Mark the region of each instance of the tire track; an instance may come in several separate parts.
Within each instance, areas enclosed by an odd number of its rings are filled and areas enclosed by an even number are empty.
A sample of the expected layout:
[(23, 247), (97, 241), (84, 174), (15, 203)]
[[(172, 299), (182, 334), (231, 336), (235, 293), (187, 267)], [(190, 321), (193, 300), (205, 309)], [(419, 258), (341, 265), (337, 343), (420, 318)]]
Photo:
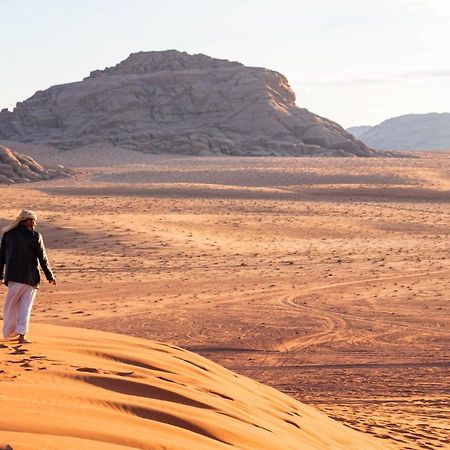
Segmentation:
[(373, 338), (378, 339), (382, 336), (390, 335), (397, 332), (402, 329), (414, 327), (415, 330), (421, 330), (435, 333), (440, 331), (434, 328), (422, 327), (412, 324), (408, 324), (357, 316), (353, 314), (330, 311), (326, 309), (308, 306), (299, 304), (298, 301), (301, 297), (326, 290), (352, 286), (365, 285), (369, 283), (389, 281), (395, 281), (413, 278), (422, 278), (426, 276), (438, 275), (448, 273), (449, 269), (422, 273), (415, 272), (408, 274), (396, 275), (342, 282), (308, 288), (283, 296), (278, 299), (278, 303), (283, 306), (296, 310), (301, 310), (313, 313), (315, 317), (323, 321), (324, 325), (322, 330), (305, 337), (298, 337), (281, 343), (275, 346), (274, 350), (281, 352), (286, 352), (295, 351), (316, 345), (331, 341), (335, 342), (345, 340), (347, 337), (346, 333), (352, 328), (352, 321), (363, 322), (381, 325), (389, 325), (391, 329), (385, 332), (374, 334)]

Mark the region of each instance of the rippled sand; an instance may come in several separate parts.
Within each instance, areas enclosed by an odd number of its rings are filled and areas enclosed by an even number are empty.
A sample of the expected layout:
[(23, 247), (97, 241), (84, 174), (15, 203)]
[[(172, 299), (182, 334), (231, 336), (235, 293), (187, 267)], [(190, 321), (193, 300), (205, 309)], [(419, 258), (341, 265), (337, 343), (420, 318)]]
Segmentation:
[(450, 356), (449, 282), (450, 154), (433, 154), (417, 159), (318, 159), (149, 157), (145, 165), (85, 168), (73, 179), (2, 188), (1, 226), (24, 206), (36, 208), (40, 216), (40, 224), (59, 283), (57, 287), (43, 286), (34, 309), (33, 322), (53, 323), (122, 333), (178, 345), (207, 357), (235, 371), (261, 381), (318, 408), (352, 428), (377, 436), (395, 448), (448, 448), (450, 410), (448, 396)]

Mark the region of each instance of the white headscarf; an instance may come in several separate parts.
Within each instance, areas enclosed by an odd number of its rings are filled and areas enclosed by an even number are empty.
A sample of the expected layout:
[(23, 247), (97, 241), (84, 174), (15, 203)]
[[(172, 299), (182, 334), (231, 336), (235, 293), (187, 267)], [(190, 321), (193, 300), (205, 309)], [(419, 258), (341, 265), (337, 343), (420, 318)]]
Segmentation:
[(17, 227), (21, 221), (31, 218), (37, 221), (37, 217), (36, 213), (30, 210), (23, 209), (15, 221), (9, 225), (8, 225), (2, 229), (2, 234), (4, 234), (13, 229)]

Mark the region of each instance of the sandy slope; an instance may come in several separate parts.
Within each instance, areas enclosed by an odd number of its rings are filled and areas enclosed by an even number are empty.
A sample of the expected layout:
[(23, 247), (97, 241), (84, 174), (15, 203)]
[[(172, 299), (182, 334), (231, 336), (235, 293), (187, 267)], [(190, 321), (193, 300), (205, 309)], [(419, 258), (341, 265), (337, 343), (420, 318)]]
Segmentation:
[(197, 355), (169, 345), (115, 334), (65, 327), (34, 325), (35, 343), (23, 347), (10, 342), (0, 344), (0, 437), (15, 450), (51, 448), (123, 449), (128, 448), (151, 449), (225, 449), (229, 448), (252, 449), (387, 449), (385, 443), (345, 427), (312, 408), (302, 404), (275, 390), (233, 373)]
[(1, 189), (0, 227), (23, 207), (34, 207), (40, 215), (39, 230), (43, 232), (59, 283), (56, 288), (43, 284), (34, 309), (33, 324), (40, 322), (118, 332), (177, 345), (200, 354), (232, 370), (272, 386), (305, 403), (311, 404), (352, 428), (384, 439), (385, 443), (400, 449), (440, 449), (450, 447), (450, 404), (448, 394), (450, 379), (450, 259), (450, 154), (429, 155), (419, 159), (358, 159), (196, 158), (151, 157), (145, 165), (122, 165), (102, 169), (99, 154), (93, 152), (88, 162), (97, 168), (84, 168), (76, 178)]

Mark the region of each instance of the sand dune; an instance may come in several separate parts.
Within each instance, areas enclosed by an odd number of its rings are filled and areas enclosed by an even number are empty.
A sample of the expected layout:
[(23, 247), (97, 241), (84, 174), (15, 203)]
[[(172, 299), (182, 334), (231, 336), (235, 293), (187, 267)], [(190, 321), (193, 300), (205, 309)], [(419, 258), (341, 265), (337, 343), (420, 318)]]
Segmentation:
[(0, 438), (15, 450), (51, 448), (122, 449), (128, 448), (151, 449), (224, 449), (229, 448), (252, 449), (387, 449), (386, 444), (335, 422), (313, 408), (302, 404), (275, 390), (229, 371), (210, 361), (180, 348), (151, 341), (103, 332), (47, 325), (34, 325), (35, 343), (22, 347), (11, 341), (0, 344), (0, 387), (1, 397)]
[[(412, 159), (361, 159), (199, 158), (151, 157), (146, 164), (123, 164), (116, 167), (90, 167), (82, 168), (75, 178), (1, 188), (0, 227), (6, 224), (23, 206), (38, 210), (39, 222), (58, 280), (58, 286), (42, 285), (34, 309), (31, 352), (46, 335), (34, 327), (38, 323), (74, 326), (142, 337), (176, 345), (195, 352), (235, 372), (256, 379), (318, 409), (355, 430), (383, 439), (384, 448), (441, 449), (450, 446), (449, 365), (450, 312), (449, 307), (450, 279), (449, 274), (450, 156), (443, 153)], [(107, 390), (86, 379), (76, 381), (88, 394)], [(109, 361), (76, 364), (109, 371)], [(103, 374), (71, 370), (78, 376), (97, 377)], [(119, 350), (104, 350), (129, 357), (135, 352)], [(113, 391), (116, 412), (125, 410)], [(117, 372), (137, 371), (120, 363)], [(93, 151), (91, 163), (100, 156)]]

